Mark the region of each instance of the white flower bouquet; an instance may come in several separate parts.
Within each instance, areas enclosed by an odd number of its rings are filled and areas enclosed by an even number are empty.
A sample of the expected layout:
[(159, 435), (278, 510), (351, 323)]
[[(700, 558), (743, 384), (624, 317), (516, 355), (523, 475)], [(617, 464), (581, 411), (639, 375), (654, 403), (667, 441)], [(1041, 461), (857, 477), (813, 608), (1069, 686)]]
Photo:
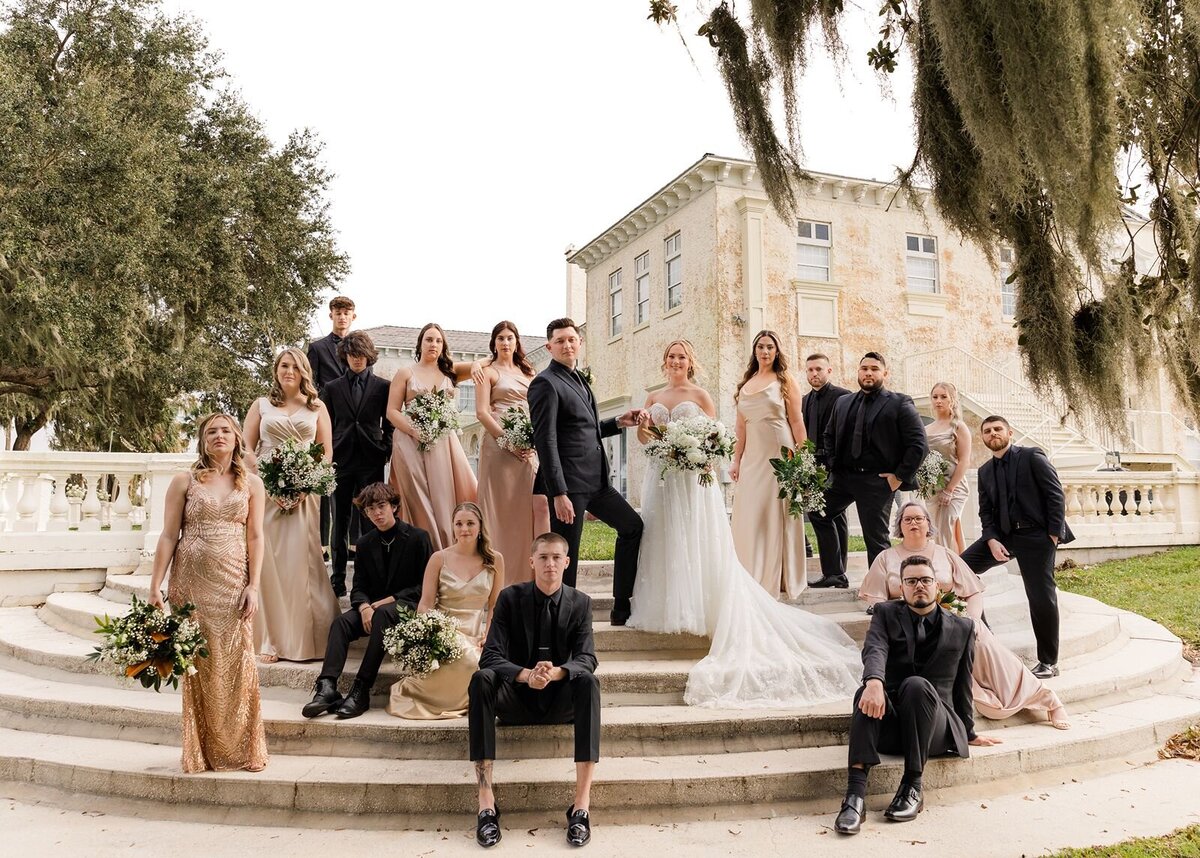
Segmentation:
[(775, 474), (779, 489), (778, 498), (788, 502), (788, 514), (796, 519), (806, 513), (825, 513), (825, 494), (829, 480), (827, 471), (816, 459), (814, 442), (807, 440), (795, 449), (782, 447), (780, 457), (769, 460)]
[(289, 512), (296, 507), (304, 494), (331, 495), (337, 484), (333, 464), (323, 461), (324, 447), (319, 443), (306, 444), (290, 437), (273, 449), (258, 462), (258, 470), (266, 491), (273, 498), (279, 499), (282, 510)]
[(443, 390), (421, 392), (405, 405), (403, 411), (419, 432), (418, 450), (426, 452), (444, 436), (459, 429), (459, 414), (452, 392)]
[(455, 621), (443, 612), (435, 610), (420, 614), (408, 607), (400, 607), (398, 622), (384, 632), (383, 638), (385, 651), (412, 676), (425, 676), (438, 669), (440, 665), (452, 662), (462, 657), (464, 651)]
[(650, 426), (649, 431), (654, 437), (644, 448), (647, 455), (658, 462), (663, 476), (670, 470), (690, 472), (699, 472), (699, 482), (703, 487), (713, 484), (713, 466), (719, 459), (728, 458), (733, 454), (735, 439), (723, 424), (706, 416), (697, 416), (675, 421), (671, 421), (663, 426)]
[(961, 616), (965, 615), (967, 606), (966, 601), (961, 598), (952, 590), (943, 592), (939, 591), (937, 598), (937, 602), (941, 608), (951, 613)]
[(196, 620), (190, 617), (196, 608), (190, 602), (175, 608), (168, 614), (134, 596), (130, 612), (123, 617), (111, 618), (107, 615), (95, 618), (98, 628), (96, 633), (104, 636), (104, 643), (88, 656), (89, 660), (111, 663), (123, 677), (137, 679), (142, 686), (160, 691), (163, 681), (177, 689), (179, 676), (195, 674), (195, 659), (208, 656), (207, 643)]
[(927, 500), (932, 499), (948, 485), (953, 469), (949, 460), (935, 450), (930, 450), (917, 471), (915, 479), (918, 493), (921, 497)]
[(510, 407), (501, 415), (500, 422), (502, 434), (498, 440), (499, 446), (511, 452), (519, 453), (533, 448), (533, 428), (529, 414), (523, 409), (519, 407)]

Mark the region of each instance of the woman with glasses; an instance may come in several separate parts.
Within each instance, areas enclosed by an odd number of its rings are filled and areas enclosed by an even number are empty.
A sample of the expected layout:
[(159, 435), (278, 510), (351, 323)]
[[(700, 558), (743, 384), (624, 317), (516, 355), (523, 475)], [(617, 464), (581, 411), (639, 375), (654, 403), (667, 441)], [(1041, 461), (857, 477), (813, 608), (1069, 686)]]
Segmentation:
[(960, 557), (934, 541), (935, 531), (928, 511), (919, 501), (909, 501), (901, 507), (895, 534), (903, 541), (881, 553), (872, 565), (859, 589), (859, 598), (871, 604), (902, 597), (900, 567), (903, 560), (914, 554), (930, 558), (935, 577), (917, 580), (912, 586), (926, 590), (932, 598), (939, 592), (953, 592), (966, 603), (966, 615), (974, 619), (977, 633), (973, 673), (973, 697), (976, 708), (983, 716), (996, 720), (1005, 719), (1024, 709), (1046, 712), (1050, 724), (1058, 729), (1069, 729), (1066, 709), (1053, 691), (1031, 673), (1014, 653), (1004, 646), (981, 619), (984, 609), (982, 584)]

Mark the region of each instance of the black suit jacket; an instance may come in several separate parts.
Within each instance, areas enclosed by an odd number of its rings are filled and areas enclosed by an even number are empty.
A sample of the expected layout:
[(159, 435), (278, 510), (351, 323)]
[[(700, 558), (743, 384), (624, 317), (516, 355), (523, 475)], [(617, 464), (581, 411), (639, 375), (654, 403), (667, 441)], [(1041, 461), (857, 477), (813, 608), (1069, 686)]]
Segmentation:
[[(915, 474), (929, 451), (924, 425), (910, 396), (885, 389), (867, 400), (869, 409), (864, 422), (864, 440), (874, 450), (875, 456), (886, 465), (880, 471), (894, 473), (901, 482), (901, 489), (916, 490)], [(856, 394), (841, 397), (835, 401), (832, 416), (825, 429), (823, 447), (835, 474), (840, 468), (839, 459), (844, 452), (848, 457), (855, 427), (848, 420), (851, 407), (857, 400)]]
[[(1007, 465), (1009, 478), (1014, 481), (1011, 488), (1015, 501), (1012, 508), (1011, 525), (1031, 525), (1046, 532), (1047, 536), (1058, 535), (1060, 544), (1071, 542), (1074, 536), (1065, 519), (1065, 499), (1058, 473), (1040, 448), (1013, 445), (1009, 448)], [(983, 539), (1003, 540), (1008, 534), (1000, 533), (998, 507), (999, 501), (995, 473), (996, 459), (993, 455), (978, 470), (979, 498), (979, 512)]]
[(328, 384), (348, 371), (348, 365), (337, 356), (337, 347), (340, 338), (335, 339), (335, 335), (331, 334), (311, 342), (308, 348), (307, 355), (318, 391), (322, 392)]
[(390, 563), (384, 568), (380, 531), (373, 529), (357, 540), (352, 590), (350, 595), (351, 605), (356, 611), (363, 603), (371, 603), (389, 596), (415, 607), (419, 603), (425, 569), (433, 552), (431, 541), (427, 532), (402, 521), (397, 521), (398, 531), (390, 551)]
[(946, 712), (954, 738), (957, 756), (968, 757), (968, 740), (974, 736), (972, 689), (972, 673), (975, 637), (974, 620), (943, 611), (939, 639), (933, 655), (918, 674), (914, 662), (916, 643), (909, 608), (902, 600), (877, 603), (865, 640), (862, 652), (864, 683), (871, 678), (881, 679), (889, 697), (894, 697), (904, 679), (919, 674), (933, 685)]
[[(804, 416), (806, 433), (813, 441), (817, 449), (818, 460), (828, 467), (829, 461), (824, 448), (825, 432), (833, 413), (837, 400), (851, 393), (848, 389), (835, 385), (830, 382), (818, 391), (812, 389), (802, 397), (801, 412)], [(810, 421), (810, 403), (815, 402), (815, 418)]]
[[(500, 592), (480, 658), (479, 667), (492, 669), (505, 678), (514, 681), (520, 672), (535, 663), (534, 642), (536, 632), (537, 610), (533, 581), (508, 586)], [(592, 604), (589, 595), (564, 584), (558, 612), (556, 648), (563, 661), (561, 665), (572, 679), (583, 672), (594, 673), (597, 663), (592, 632)]]
[(371, 372), (367, 379), (367, 387), (356, 408), (351, 385), (353, 376), (349, 373), (330, 382), (321, 392), (321, 398), (329, 411), (332, 425), (333, 459), (338, 469), (358, 471), (378, 470), (389, 457), (392, 445), (393, 428), (386, 416), (390, 384)]
[(600, 421), (594, 396), (589, 385), (580, 381), (575, 373), (556, 361), (551, 361), (548, 367), (533, 379), (528, 389), (528, 399), (539, 466), (533, 492), (549, 496), (597, 493), (610, 484), (609, 465), (601, 438), (617, 434), (620, 430), (615, 417)]

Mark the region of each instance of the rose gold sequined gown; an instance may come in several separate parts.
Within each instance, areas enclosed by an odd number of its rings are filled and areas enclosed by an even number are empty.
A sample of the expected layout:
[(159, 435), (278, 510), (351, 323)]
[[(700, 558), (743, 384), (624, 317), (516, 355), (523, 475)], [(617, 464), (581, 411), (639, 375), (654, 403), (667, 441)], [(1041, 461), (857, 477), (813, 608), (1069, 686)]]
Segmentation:
[[(485, 431), (480, 448), (478, 502), (485, 518), (488, 536), (505, 561), (505, 586), (531, 580), (533, 575), (528, 559), (534, 534), (533, 497), (533, 482), (539, 465), (536, 456), (525, 462), (500, 447), (496, 439)], [(499, 422), (509, 407), (528, 411), (527, 395), (530, 379), (519, 373), (499, 373), (499, 379), (491, 388), (492, 415)]]
[(240, 602), (248, 579), (246, 541), (249, 494), (246, 489), (236, 490), (221, 500), (193, 477), (187, 490), (181, 537), (174, 554), (168, 594), (169, 603), (180, 605), (191, 601), (196, 607), (195, 616), (207, 641), (208, 657), (196, 660), (196, 675), (184, 676), (182, 688), (182, 763), (185, 773), (213, 770), (262, 769), (269, 760), (261, 714), (258, 675), (255, 662), (252, 623), (241, 618)]

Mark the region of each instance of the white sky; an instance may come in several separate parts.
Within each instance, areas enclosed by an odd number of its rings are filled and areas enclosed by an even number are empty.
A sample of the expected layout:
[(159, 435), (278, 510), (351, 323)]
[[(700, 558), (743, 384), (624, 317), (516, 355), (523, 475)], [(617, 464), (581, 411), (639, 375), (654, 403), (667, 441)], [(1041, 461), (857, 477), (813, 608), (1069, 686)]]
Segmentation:
[[(331, 217), (353, 268), (341, 291), (358, 303), (358, 327), (438, 321), (446, 327), (483, 330), (508, 317), (533, 334), (565, 307), (565, 246), (584, 244), (704, 153), (744, 156), (710, 47), (694, 34), (704, 17), (688, 0), (679, 1), (694, 67), (673, 29), (661, 30), (647, 19), (647, 0), (546, 0), (377, 3), (300, 0), (167, 0), (166, 9), (199, 19), (238, 89), (278, 142), (300, 126), (313, 128), (325, 144), (325, 164), (336, 176), (330, 189)], [(894, 75), (894, 102), (884, 98), (864, 56), (880, 25), (871, 2), (867, 11), (850, 11), (849, 56), (840, 78), (819, 49), (801, 88), (805, 164), (815, 170), (871, 178), (891, 178), (894, 166), (911, 160), (910, 73), (905, 65)], [(321, 311), (313, 329), (327, 333), (330, 320)]]

